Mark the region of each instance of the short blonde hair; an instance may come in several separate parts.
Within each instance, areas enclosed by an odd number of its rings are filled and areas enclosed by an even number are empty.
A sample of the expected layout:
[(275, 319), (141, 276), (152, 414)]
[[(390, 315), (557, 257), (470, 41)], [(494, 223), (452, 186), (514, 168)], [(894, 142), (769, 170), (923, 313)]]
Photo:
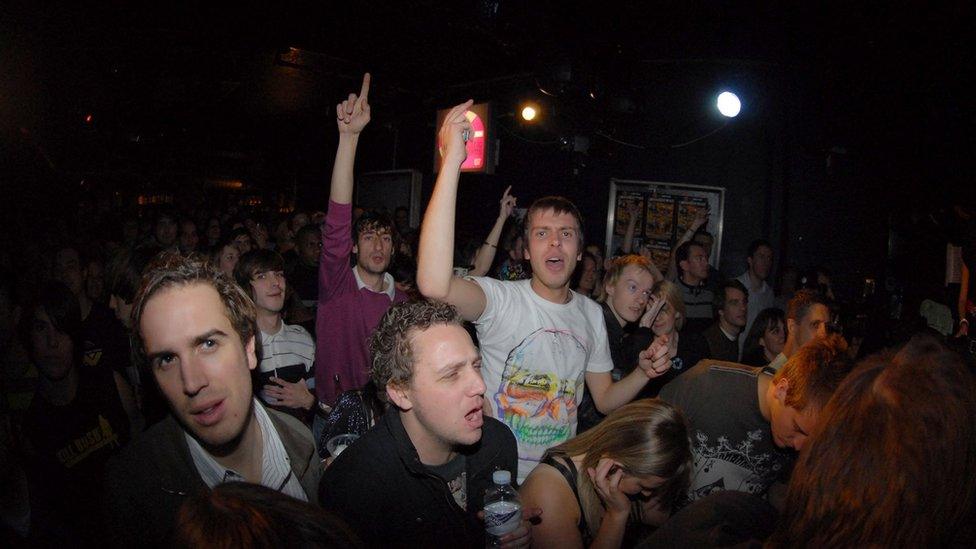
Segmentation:
[(617, 283), (622, 275), (624, 270), (629, 266), (635, 266), (644, 270), (650, 274), (655, 281), (662, 279), (661, 273), (648, 258), (637, 254), (630, 254), (614, 258), (604, 276), (603, 283), (601, 289), (601, 302), (605, 301), (607, 296), (606, 287), (611, 286)]

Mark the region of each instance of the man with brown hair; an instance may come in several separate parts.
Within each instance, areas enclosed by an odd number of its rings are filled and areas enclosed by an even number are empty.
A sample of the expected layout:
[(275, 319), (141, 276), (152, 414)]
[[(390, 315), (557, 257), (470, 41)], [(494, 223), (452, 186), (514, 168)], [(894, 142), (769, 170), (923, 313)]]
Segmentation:
[[(516, 447), (513, 435), (501, 422), (483, 415), (485, 384), (481, 376), (481, 359), (456, 310), (444, 302), (416, 301), (393, 306), (384, 316), (371, 339), (372, 377), (377, 387), (384, 387), (393, 407), (378, 420), (376, 426), (338, 456), (323, 477), (319, 493), (323, 507), (343, 517), (369, 546), (432, 546), (459, 547), (481, 545), (484, 539), (484, 527), (478, 516), (486, 489), (492, 484), (492, 474), (497, 468), (513, 472), (516, 467)], [(517, 546), (529, 546), (529, 525), (524, 520), (521, 528), (506, 538)]]
[(417, 278), (418, 288), (428, 298), (446, 301), (456, 307), (463, 318), (475, 323), (485, 365), (483, 373), (487, 387), (486, 412), (505, 422), (514, 433), (519, 445), (519, 481), (527, 477), (548, 448), (575, 436), (585, 382), (598, 411), (605, 414), (631, 401), (651, 378), (665, 373), (670, 367), (666, 343), (656, 342), (643, 352), (638, 368), (615, 383), (612, 378), (612, 363), (602, 311), (597, 303), (570, 290), (571, 276), (584, 251), (582, 217), (574, 204), (565, 198), (553, 196), (537, 199), (525, 214), (525, 257), (533, 267), (530, 280), (500, 281), (485, 277), (460, 278), (453, 276), (454, 223), (460, 168), (466, 156), (464, 135), (471, 127), (465, 115), (471, 100), (450, 110), (439, 133), (445, 156), (421, 229)]
[(255, 311), (253, 301), (230, 278), (200, 260), (167, 253), (149, 266), (132, 306), (132, 348), (135, 359), (147, 363), (169, 405), (172, 414), (147, 431), (110, 464), (107, 476), (107, 499), (110, 527), (119, 545), (130, 546), (140, 542), (164, 544), (171, 533), (177, 510), (187, 496), (231, 480), (259, 483), (301, 500), (313, 499), (321, 472), (309, 430), (292, 417), (265, 408), (252, 394), (251, 371), (258, 365), (255, 350)]
[(793, 298), (789, 301), (786, 313), (787, 321), (787, 337), (783, 350), (768, 366), (774, 372), (778, 371), (797, 350), (810, 341), (827, 336), (827, 329), (830, 322), (830, 312), (827, 299), (821, 294), (812, 290), (805, 289), (797, 292)]
[(775, 375), (769, 370), (733, 363), (705, 360), (664, 387), (658, 396), (683, 410), (691, 431), (695, 464), (689, 499), (697, 500), (716, 490), (736, 490), (765, 496), (775, 482), (782, 482), (796, 451), (800, 450), (818, 421), (820, 411), (852, 366), (844, 339), (835, 334), (811, 342), (797, 351)]

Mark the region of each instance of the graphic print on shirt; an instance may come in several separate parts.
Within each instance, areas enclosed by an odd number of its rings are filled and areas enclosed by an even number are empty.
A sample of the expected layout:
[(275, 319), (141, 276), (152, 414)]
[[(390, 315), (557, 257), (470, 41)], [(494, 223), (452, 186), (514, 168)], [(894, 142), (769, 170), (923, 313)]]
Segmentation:
[(501, 382), (494, 395), (496, 416), (512, 430), (518, 442), (520, 459), (538, 462), (547, 449), (570, 438), (575, 432), (578, 398), (582, 393), (584, 377), (582, 368), (574, 378), (560, 378), (558, 374), (568, 364), (586, 364), (587, 350), (583, 339), (569, 331), (540, 328), (529, 335), (509, 352), (501, 377)]
[(734, 446), (726, 436), (719, 436), (715, 446), (709, 446), (708, 435), (700, 431), (696, 432), (696, 445), (694, 449), (694, 472), (690, 497), (692, 501), (702, 498), (714, 491), (723, 490), (733, 490), (756, 494), (765, 493), (775, 473), (782, 469), (782, 464), (776, 461), (770, 453), (759, 453), (753, 454), (754, 444), (762, 440), (763, 431), (758, 429), (747, 432), (747, 438)]
[(70, 441), (64, 446), (56, 450), (56, 456), (59, 461), (66, 469), (70, 469), (92, 454), (106, 447), (111, 449), (121, 446), (119, 436), (105, 417), (100, 414), (97, 418), (97, 424), (90, 430)]

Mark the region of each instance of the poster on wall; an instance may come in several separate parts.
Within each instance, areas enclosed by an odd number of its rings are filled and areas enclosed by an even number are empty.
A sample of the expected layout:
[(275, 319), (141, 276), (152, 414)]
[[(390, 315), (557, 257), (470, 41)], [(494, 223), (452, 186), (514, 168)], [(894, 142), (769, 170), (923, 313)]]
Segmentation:
[(662, 240), (670, 240), (674, 231), (674, 222), (675, 198), (668, 194), (662, 194), (649, 196), (646, 201), (647, 205), (645, 210), (644, 223), (645, 230), (643, 234), (645, 239)]
[[(643, 195), (640, 193), (635, 193), (621, 192), (616, 203), (614, 235), (624, 236), (629, 222), (632, 218), (639, 222), (643, 217), (639, 214), (643, 209)], [(641, 227), (636, 227), (635, 230), (640, 231)]]
[[(707, 212), (708, 220), (703, 229), (713, 234), (714, 242), (710, 263), (717, 266), (721, 256), (722, 230), (725, 192), (724, 188), (679, 183), (633, 180), (611, 179), (605, 247), (609, 254), (621, 253), (630, 230), (631, 252), (645, 254), (665, 273), (671, 253), (679, 240), (692, 225), (696, 217)], [(637, 217), (631, 224), (632, 215)]]

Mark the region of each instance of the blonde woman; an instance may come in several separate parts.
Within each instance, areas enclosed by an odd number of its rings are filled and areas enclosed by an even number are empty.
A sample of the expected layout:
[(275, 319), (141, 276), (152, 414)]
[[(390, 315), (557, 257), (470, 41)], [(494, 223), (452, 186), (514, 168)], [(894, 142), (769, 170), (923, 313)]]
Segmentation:
[(683, 336), (680, 332), (685, 322), (685, 310), (681, 290), (677, 284), (666, 280), (656, 282), (651, 291), (652, 298), (665, 303), (653, 317), (645, 313), (640, 322), (640, 326), (649, 326), (656, 338), (665, 338), (668, 344), (668, 353), (671, 359), (671, 368), (665, 375), (653, 381), (655, 382), (645, 390), (653, 390), (653, 395), (670, 380), (691, 368), (708, 353), (702, 350), (708, 348), (700, 334), (687, 334)]
[(692, 457), (685, 419), (677, 409), (658, 399), (645, 399), (620, 407), (593, 429), (549, 450), (521, 487), (520, 494), (525, 508), (538, 507), (544, 510), (541, 521), (532, 527), (533, 544), (542, 547), (620, 547), (627, 529), (639, 524), (660, 525), (688, 488)]

